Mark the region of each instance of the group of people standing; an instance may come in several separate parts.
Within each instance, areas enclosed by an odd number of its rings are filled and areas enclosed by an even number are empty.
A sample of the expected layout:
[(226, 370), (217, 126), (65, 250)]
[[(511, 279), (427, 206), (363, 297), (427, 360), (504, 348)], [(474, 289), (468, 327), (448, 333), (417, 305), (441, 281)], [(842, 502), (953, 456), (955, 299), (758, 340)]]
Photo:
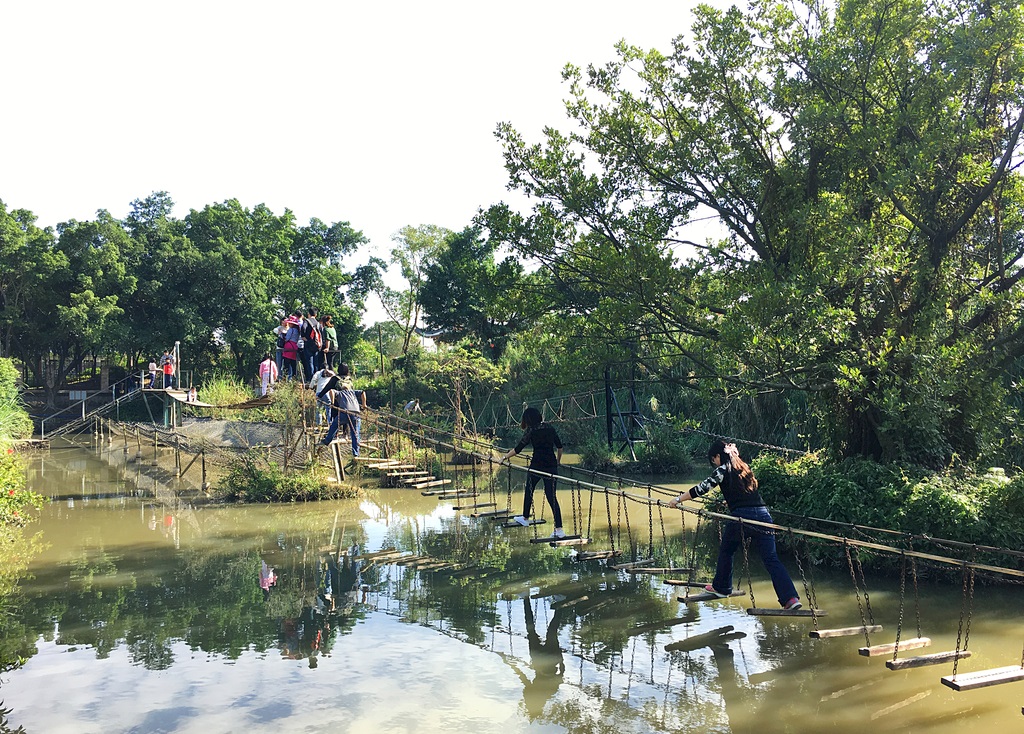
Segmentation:
[(280, 325), (274, 330), (280, 362), (277, 366), (285, 379), (295, 379), (301, 364), (302, 380), (307, 380), (316, 372), (326, 367), (333, 369), (338, 359), (338, 340), (336, 328), (330, 315), (319, 316), (316, 308), (310, 307), (304, 315), (299, 311), (295, 311), (289, 316), (282, 319)]

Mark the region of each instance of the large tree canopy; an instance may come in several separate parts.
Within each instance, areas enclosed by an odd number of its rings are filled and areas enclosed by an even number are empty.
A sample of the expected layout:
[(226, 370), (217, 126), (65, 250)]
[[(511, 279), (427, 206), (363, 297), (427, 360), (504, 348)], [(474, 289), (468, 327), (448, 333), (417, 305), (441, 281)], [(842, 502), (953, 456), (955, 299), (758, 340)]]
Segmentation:
[(290, 210), (278, 216), (261, 204), (250, 210), (233, 199), (190, 212), (182, 221), (171, 217), (173, 202), (165, 192), (133, 202), (129, 215), (122, 222), (101, 210), (94, 221), (62, 223), (55, 232), (36, 228), (34, 215), (21, 209), (9, 212), (0, 201), (0, 354), (17, 356), (39, 378), (45, 369), (48, 402), (87, 354), (125, 354), (129, 367), (180, 342), (186, 367), (214, 368), (228, 347), (239, 375), (250, 376), (264, 352), (274, 347), (273, 330), (282, 311), (313, 306), (334, 316), (342, 352), (350, 351), (361, 334), (360, 320), (367, 291), (365, 267), (352, 274), (341, 269), (341, 262), (368, 240), (346, 222), (327, 224), (317, 219), (299, 226)]
[[(587, 316), (580, 329), (631, 342), (650, 367), (705, 387), (802, 393), (830, 431), (826, 437), (835, 453), (938, 463), (958, 454), (972, 459), (1001, 426), (994, 410), (1007, 366), (1024, 352), (1021, 312), (1022, 190), (1020, 181), (1024, 20), (1017, 0), (845, 0), (832, 4), (760, 0), (746, 12), (699, 7), (690, 44), (680, 37), (668, 55), (620, 44), (617, 60), (599, 68), (566, 68), (575, 133), (547, 129), (544, 144), (529, 144), (507, 124), (498, 127), (512, 184), (539, 200), (532, 214), (523, 218), (498, 205), (488, 212), (486, 223), (522, 253), (541, 260), (563, 286), (570, 307)], [(711, 213), (728, 232), (718, 240), (689, 241), (687, 224)]]

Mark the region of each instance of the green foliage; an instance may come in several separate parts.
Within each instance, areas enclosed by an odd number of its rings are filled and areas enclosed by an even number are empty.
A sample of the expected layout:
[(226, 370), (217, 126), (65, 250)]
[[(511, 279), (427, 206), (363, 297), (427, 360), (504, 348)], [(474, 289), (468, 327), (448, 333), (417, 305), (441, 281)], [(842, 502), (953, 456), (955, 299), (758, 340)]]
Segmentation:
[[(197, 396), (199, 401), (215, 405), (227, 406), (242, 403), (251, 400), (255, 397), (253, 390), (234, 376), (221, 373), (217, 373), (205, 378), (202, 383), (197, 386)], [(190, 408), (199, 414), (219, 419), (238, 418), (247, 419), (245, 415), (236, 410), (222, 410), (214, 408)]]
[(357, 487), (332, 484), (315, 472), (285, 473), (275, 464), (266, 463), (256, 452), (249, 452), (236, 459), (231, 466), (227, 475), (217, 489), (218, 494), (226, 500), (261, 503), (272, 502), (316, 501), (320, 500), (359, 497), (361, 492)]
[(862, 459), (850, 459), (837, 463), (826, 463), (813, 454), (791, 461), (772, 454), (763, 454), (751, 462), (764, 497), (773, 507), (786, 512), (842, 522), (999, 547), (1018, 548), (1024, 544), (1024, 527), (1020, 522), (1024, 508), (1024, 477), (1019, 476), (1011, 481), (999, 474), (932, 473), (922, 469), (893, 464), (882, 464)]
[[(677, 39), (668, 53), (619, 44), (618, 58), (607, 64), (565, 69), (573, 133), (547, 128), (542, 144), (527, 143), (508, 123), (498, 127), (512, 187), (535, 199), (534, 211), (524, 217), (499, 204), (480, 217), (495, 238), (542, 265), (556, 286), (552, 304), (577, 340), (626, 353), (658, 374), (706, 396), (775, 393), (802, 396), (819, 444), (835, 455), (945, 466), (955, 454), (972, 460), (1007, 435), (1006, 368), (1024, 352), (1020, 246), (1024, 185), (1014, 163), (1020, 157), (1024, 87), (1024, 23), (1016, 1), (939, 2), (855, 0), (820, 6), (791, 0), (780, 3), (754, 2), (747, 11), (699, 6), (691, 40)], [(707, 208), (717, 215), (726, 236), (687, 240)]]

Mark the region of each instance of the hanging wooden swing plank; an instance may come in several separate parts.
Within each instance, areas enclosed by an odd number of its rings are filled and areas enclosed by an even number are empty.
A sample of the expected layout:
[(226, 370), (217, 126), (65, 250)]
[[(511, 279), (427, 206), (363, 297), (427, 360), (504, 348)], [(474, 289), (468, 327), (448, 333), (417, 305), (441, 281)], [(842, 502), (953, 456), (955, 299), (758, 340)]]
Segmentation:
[(891, 670), (900, 670), (944, 663), (960, 658), (970, 657), (973, 654), (969, 651), (950, 651), (886, 661), (885, 666)]
[[(508, 528), (514, 528), (527, 527), (515, 522), (506, 522), (501, 525), (501, 527)], [(533, 525), (546, 524), (547, 521), (544, 519), (531, 519), (527, 521), (531, 527)]]
[(474, 513), (471, 514), (472, 517), (481, 518), (506, 518), (512, 514), (510, 510), (501, 510), (499, 511), (494, 511)]
[[(559, 538), (553, 536), (549, 536), (529, 539), (531, 544), (536, 544), (547, 543), (553, 545), (562, 541), (576, 541), (581, 539), (581, 536), (577, 535), (569, 535)], [(564, 544), (570, 544), (569, 542)]]
[[(726, 598), (710, 592), (706, 592), (697, 594), (677, 597), (677, 601), (685, 603), (691, 603), (720, 600)], [(736, 597), (745, 596), (747, 592), (740, 590), (732, 592), (728, 597)]]
[(618, 557), (622, 554), (622, 550), (605, 550), (601, 551), (587, 551), (578, 553), (575, 559), (581, 561), (596, 560), (601, 560)]
[[(896, 643), (888, 643), (867, 647), (858, 648), (858, 654), (867, 657), (871, 657), (881, 655), (892, 655), (896, 649)], [(899, 646), (899, 650), (906, 650), (926, 647), (931, 644), (930, 638), (924, 637), (901, 640)]]
[(1024, 680), (1024, 667), (1017, 665), (943, 677), (941, 679), (941, 683), (957, 691), (962, 691), (991, 686), (1015, 681)]
[(809, 638), (820, 639), (870, 634), (881, 631), (883, 629), (882, 625), (869, 625), (863, 626), (840, 628), (821, 630), (814, 630), (808, 633)]
[(803, 608), (799, 609), (765, 608), (749, 608), (745, 611), (750, 615), (755, 616), (805, 617), (820, 617), (827, 616), (827, 611), (819, 609), (811, 609)]
[(617, 570), (633, 569), (641, 566), (645, 566), (654, 563), (656, 559), (650, 558), (652, 559), (645, 559), (619, 564), (611, 565), (610, 568)]
[(580, 536), (567, 536), (563, 538), (551, 540), (549, 544), (553, 547), (566, 546), (584, 545), (589, 543), (591, 539)]
[(702, 589), (710, 582), (706, 581), (690, 581), (675, 579), (664, 579), (663, 583), (667, 585), (682, 586), (693, 588), (698, 588)]
[[(481, 508), (490, 507), (495, 507), (497, 503), (477, 503), (477, 504), (461, 506), (457, 506), (453, 508), (456, 511), (460, 511), (473, 510)], [(480, 513), (474, 513), (473, 516), (478, 516)]]

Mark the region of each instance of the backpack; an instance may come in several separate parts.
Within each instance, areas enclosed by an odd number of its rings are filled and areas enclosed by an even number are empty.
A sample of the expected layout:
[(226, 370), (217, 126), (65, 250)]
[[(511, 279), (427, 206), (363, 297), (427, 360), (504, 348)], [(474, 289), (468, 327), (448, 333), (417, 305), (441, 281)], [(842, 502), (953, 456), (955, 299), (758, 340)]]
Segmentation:
[(304, 331), (308, 332), (307, 336), (309, 340), (315, 347), (316, 351), (321, 351), (323, 348), (323, 334), (320, 327), (312, 325), (307, 317), (304, 323)]

